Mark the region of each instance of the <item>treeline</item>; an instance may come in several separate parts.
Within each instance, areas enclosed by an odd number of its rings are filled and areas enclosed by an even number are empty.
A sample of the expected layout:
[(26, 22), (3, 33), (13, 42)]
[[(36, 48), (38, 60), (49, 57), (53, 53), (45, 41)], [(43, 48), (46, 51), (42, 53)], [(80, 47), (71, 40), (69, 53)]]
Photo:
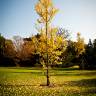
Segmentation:
[(62, 63), (63, 61), (62, 66), (63, 67), (68, 67), (76, 65), (78, 65), (80, 69), (96, 69), (96, 39), (94, 39), (93, 43), (90, 38), (88, 44), (84, 44), (84, 46), (85, 48), (83, 53), (78, 56), (76, 55), (77, 53), (76, 49), (75, 51), (75, 46), (74, 45), (76, 42), (69, 41), (69, 46), (68, 44), (66, 51), (62, 54), (61, 58), (62, 56), (63, 60)]
[[(84, 39), (82, 38), (81, 37), (80, 33), (77, 33), (77, 41), (75, 42), (68, 39), (69, 34), (67, 30), (58, 29), (58, 31), (55, 27), (54, 29), (51, 29), (52, 33), (48, 38), (48, 52), (49, 66), (54, 67), (70, 67), (76, 65), (78, 65), (80, 69), (96, 69), (96, 39), (92, 42), (90, 38), (88, 44), (87, 44), (84, 43)], [(1, 34), (0, 37), (0, 66), (4, 66), (6, 67), (10, 66), (31, 67), (44, 67), (44, 62), (46, 62), (46, 35), (41, 32), (42, 33), (33, 36), (29, 38), (21, 38), (20, 36), (16, 36), (12, 37), (14, 38), (13, 40), (9, 40), (5, 39)]]

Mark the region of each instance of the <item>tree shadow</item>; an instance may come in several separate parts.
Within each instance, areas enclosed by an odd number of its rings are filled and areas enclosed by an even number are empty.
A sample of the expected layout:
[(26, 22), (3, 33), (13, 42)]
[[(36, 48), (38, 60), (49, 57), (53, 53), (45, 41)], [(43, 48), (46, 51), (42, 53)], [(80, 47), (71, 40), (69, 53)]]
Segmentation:
[(66, 81), (62, 84), (58, 85), (62, 87), (63, 86), (67, 86), (71, 87), (69, 86), (74, 87), (74, 86), (83, 87), (96, 87), (96, 79), (81, 79), (83, 80), (73, 81), (67, 81), (67, 84)]
[(88, 96), (85, 94), (96, 94), (96, 79), (81, 79), (83, 80), (73, 81), (66, 81), (62, 84), (57, 85), (60, 87), (74, 87), (72, 88), (76, 87), (80, 88), (81, 92), (80, 90), (80, 93), (85, 96), (85, 95)]
[(96, 73), (96, 72), (83, 72), (85, 73), (81, 72), (77, 73), (71, 72), (67, 72), (69, 73), (65, 72), (63, 73), (56, 73), (50, 76), (94, 76)]
[(79, 70), (79, 68), (53, 68), (53, 70), (60, 71), (70, 71)]
[(69, 82), (72, 83), (73, 86), (84, 87), (96, 87), (96, 79), (82, 79), (84, 80), (74, 81)]

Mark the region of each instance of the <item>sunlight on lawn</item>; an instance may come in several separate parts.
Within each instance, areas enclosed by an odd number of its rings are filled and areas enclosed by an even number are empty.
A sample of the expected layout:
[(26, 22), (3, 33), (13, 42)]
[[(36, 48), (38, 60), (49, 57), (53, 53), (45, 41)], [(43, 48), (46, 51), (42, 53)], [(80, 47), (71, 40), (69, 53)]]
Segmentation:
[(41, 86), (39, 85), (46, 84), (46, 77), (44, 75), (43, 71), (41, 69), (37, 69), (31, 68), (30, 70), (27, 68), (0, 68), (0, 96), (4, 95), (5, 96), (38, 96), (87, 96), (95, 96), (96, 90), (96, 71), (88, 71), (72, 70), (66, 71), (68, 69), (64, 69), (60, 71), (59, 69), (54, 70), (50, 70), (50, 77), (51, 85), (49, 87), (43, 86)]

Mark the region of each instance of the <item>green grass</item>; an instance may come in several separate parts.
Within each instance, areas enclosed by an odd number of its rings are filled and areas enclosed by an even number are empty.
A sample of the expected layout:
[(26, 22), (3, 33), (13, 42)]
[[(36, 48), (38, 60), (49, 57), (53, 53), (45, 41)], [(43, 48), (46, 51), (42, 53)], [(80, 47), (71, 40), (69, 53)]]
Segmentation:
[(44, 75), (44, 70), (43, 70), (39, 68), (7, 68), (1, 67), (0, 70), (0, 96), (96, 96), (96, 73), (95, 69), (94, 71), (83, 70), (85, 71), (79, 70), (78, 70), (75, 68), (62, 68), (50, 70), (50, 76), (51, 86), (48, 87), (44, 86), (39, 86), (46, 84), (46, 77)]

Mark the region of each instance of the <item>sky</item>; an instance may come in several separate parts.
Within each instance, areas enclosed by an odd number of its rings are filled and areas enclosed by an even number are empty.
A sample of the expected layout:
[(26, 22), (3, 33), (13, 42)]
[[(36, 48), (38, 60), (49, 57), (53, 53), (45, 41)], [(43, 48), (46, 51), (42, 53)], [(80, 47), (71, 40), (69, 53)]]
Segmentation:
[[(72, 40), (76, 40), (76, 33), (79, 32), (81, 33), (81, 35), (85, 40), (85, 42), (88, 42), (89, 38), (94, 39), (96, 39), (96, 0), (52, 0), (55, 7), (59, 9), (58, 13), (54, 17), (52, 21), (52, 26), (57, 27), (61, 27), (66, 29), (70, 31), (71, 33), (71, 38)], [(0, 32), (4, 37), (8, 39), (12, 39), (13, 37), (18, 35), (22, 37), (29, 37), (35, 34), (37, 34), (37, 31), (35, 27), (36, 21), (38, 18), (38, 16), (34, 9), (35, 5), (36, 4), (38, 0), (0, 0)]]

